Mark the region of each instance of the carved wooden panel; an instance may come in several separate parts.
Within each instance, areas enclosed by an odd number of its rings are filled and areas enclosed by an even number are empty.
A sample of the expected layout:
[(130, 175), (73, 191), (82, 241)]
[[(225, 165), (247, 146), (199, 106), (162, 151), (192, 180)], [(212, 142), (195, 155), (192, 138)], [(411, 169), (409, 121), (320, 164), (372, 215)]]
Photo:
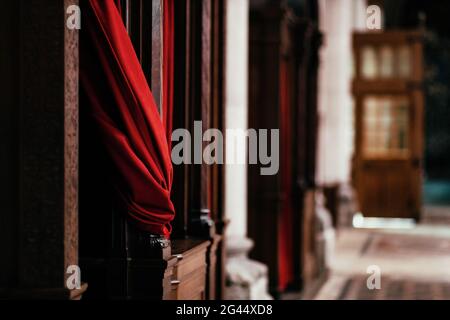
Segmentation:
[[(79, 31), (65, 28), (64, 40), (65, 56), (64, 95), (65, 99), (64, 114), (64, 196), (64, 229), (65, 267), (72, 265), (78, 265), (78, 216), (79, 160), (79, 56)], [(64, 0), (65, 9), (71, 5), (78, 4), (78, 0)]]
[(152, 57), (151, 74), (151, 87), (154, 98), (157, 104), (160, 108), (160, 112), (162, 117), (163, 82), (162, 80), (163, 70), (162, 66), (163, 62), (163, 13), (163, 4), (164, 0), (152, 0), (152, 18), (151, 22), (152, 30), (151, 39), (152, 47), (151, 53)]

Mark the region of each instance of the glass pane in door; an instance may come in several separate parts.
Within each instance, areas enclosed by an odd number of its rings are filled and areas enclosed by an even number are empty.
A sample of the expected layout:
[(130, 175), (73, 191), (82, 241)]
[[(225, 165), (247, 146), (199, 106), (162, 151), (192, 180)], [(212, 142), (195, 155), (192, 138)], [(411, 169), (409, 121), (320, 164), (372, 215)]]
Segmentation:
[(378, 77), (378, 60), (377, 53), (374, 47), (370, 46), (367, 46), (361, 49), (361, 61), (362, 65), (361, 67), (362, 77), (366, 79), (374, 79)]
[(401, 78), (407, 78), (411, 76), (412, 72), (412, 63), (413, 63), (411, 54), (411, 50), (409, 46), (405, 45), (404, 45), (400, 47), (399, 46), (397, 55), (398, 63), (398, 76)]
[(394, 51), (391, 47), (386, 45), (386, 46), (381, 47), (380, 52), (380, 77), (383, 78), (392, 78), (394, 75)]
[(409, 107), (407, 97), (387, 96), (372, 96), (366, 98), (364, 102), (363, 117), (364, 134), (363, 141), (363, 148), (365, 156), (370, 158), (373, 157), (377, 158), (382, 157), (390, 158), (403, 157), (408, 155), (409, 143)]

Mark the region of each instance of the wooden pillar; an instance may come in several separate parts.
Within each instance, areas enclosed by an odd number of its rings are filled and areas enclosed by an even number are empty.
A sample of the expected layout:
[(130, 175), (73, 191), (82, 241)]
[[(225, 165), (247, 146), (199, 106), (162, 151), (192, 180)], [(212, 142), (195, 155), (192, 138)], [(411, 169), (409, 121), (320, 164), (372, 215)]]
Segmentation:
[[(250, 7), (250, 31), (249, 92), (249, 127), (256, 129), (279, 129), (281, 119), (279, 109), (280, 94), (279, 89), (281, 46), (281, 23), (284, 13), (279, 3), (273, 2), (264, 7)], [(282, 199), (280, 175), (268, 176), (260, 176), (260, 169), (256, 166), (248, 166), (248, 237), (255, 241), (255, 246), (251, 253), (250, 257), (267, 265), (269, 269), (269, 289), (274, 298), (278, 298), (279, 262), (278, 250), (279, 246), (279, 222)]]
[[(214, 110), (214, 98), (217, 93), (218, 88), (214, 88), (214, 68), (212, 64), (214, 60), (214, 42), (218, 36), (214, 31), (214, 11), (215, 7), (210, 0), (191, 2), (191, 32), (191, 56), (194, 68), (190, 70), (193, 76), (198, 82), (193, 88), (191, 104), (191, 127), (194, 121), (202, 120), (202, 128), (203, 132), (211, 128), (214, 122), (213, 116)], [(189, 235), (209, 240), (211, 243), (207, 251), (207, 260), (208, 269), (206, 283), (206, 299), (212, 300), (216, 298), (217, 256), (217, 249), (222, 237), (217, 234), (214, 218), (218, 213), (213, 211), (213, 195), (221, 190), (215, 190), (213, 183), (213, 168), (205, 163), (201, 158), (202, 164), (192, 165), (191, 178), (192, 187), (191, 192), (190, 219), (188, 226)]]
[[(317, 87), (318, 53), (322, 37), (317, 28), (317, 12), (316, 1), (305, 1), (305, 6), (301, 8), (280, 5), (279, 1), (269, 1), (263, 6), (256, 6), (251, 7), (250, 30), (250, 82), (249, 113), (250, 126), (254, 128), (280, 129), (282, 134), (289, 135), (290, 143), (285, 138), (281, 140), (280, 158), (281, 162), (280, 174), (276, 176), (260, 177), (259, 168), (249, 168), (249, 235), (256, 243), (251, 257), (269, 265), (270, 291), (276, 298), (287, 289), (300, 289), (305, 281), (305, 267), (314, 270), (314, 266), (308, 267), (307, 264), (315, 264), (311, 258), (305, 259), (306, 255), (312, 256), (316, 253), (313, 244), (315, 237), (315, 212), (314, 204), (317, 133)], [(280, 71), (284, 63), (288, 65), (288, 94), (281, 92)], [(287, 281), (279, 276), (283, 272), (282, 267), (290, 273)], [(286, 97), (289, 102), (287, 106), (282, 105), (281, 99)], [(285, 258), (285, 253), (293, 258)]]

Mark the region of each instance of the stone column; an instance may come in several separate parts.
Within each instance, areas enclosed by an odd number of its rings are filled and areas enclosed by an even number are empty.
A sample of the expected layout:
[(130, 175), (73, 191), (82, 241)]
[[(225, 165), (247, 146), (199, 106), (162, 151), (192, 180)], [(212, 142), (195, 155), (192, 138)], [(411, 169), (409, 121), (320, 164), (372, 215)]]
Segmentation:
[[(260, 263), (248, 259), (248, 255), (254, 244), (247, 236), (247, 165), (227, 164), (226, 171), (226, 188), (225, 211), (230, 222), (227, 232), (227, 253), (228, 257), (226, 266), (228, 285), (225, 299), (269, 299), (270, 297), (267, 292), (268, 281), (267, 274), (267, 267)], [(227, 50), (226, 54), (227, 58), (226, 123), (227, 129), (235, 129), (246, 130), (248, 126), (248, 58), (249, 0), (228, 0), (227, 9)], [(237, 157), (247, 152), (245, 145), (240, 145), (232, 151)]]
[(327, 184), (346, 183), (350, 182), (351, 168), (351, 162), (354, 146), (353, 107), (353, 101), (351, 93), (351, 84), (353, 76), (352, 32), (365, 27), (366, 7), (366, 0), (320, 0), (320, 28), (324, 35), (324, 44), (321, 51), (321, 66), (319, 72), (319, 111), (320, 117), (319, 140), (318, 170), (317, 177), (318, 182), (323, 185)]
[(323, 187), (330, 187), (336, 190), (337, 206), (335, 214), (338, 226), (348, 226), (352, 216), (355, 212), (356, 201), (351, 184), (352, 159), (354, 150), (354, 107), (351, 89), (354, 68), (353, 63), (352, 36), (353, 32), (364, 28), (366, 24), (366, 16), (367, 0), (320, 0), (320, 28), (324, 35), (324, 44), (321, 51), (321, 66), (319, 72), (319, 115), (320, 119), (317, 176), (318, 184)]

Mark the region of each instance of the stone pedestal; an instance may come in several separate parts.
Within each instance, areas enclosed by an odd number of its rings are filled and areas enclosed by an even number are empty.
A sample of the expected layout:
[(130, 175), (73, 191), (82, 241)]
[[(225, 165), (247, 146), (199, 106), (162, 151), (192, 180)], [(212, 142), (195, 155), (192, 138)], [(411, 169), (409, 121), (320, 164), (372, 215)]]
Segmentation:
[(315, 208), (316, 230), (316, 244), (318, 249), (317, 252), (318, 270), (319, 274), (325, 273), (330, 268), (333, 259), (335, 244), (335, 231), (330, 213), (326, 208), (325, 197), (321, 191), (317, 191), (315, 198)]
[(229, 237), (227, 244), (227, 249), (228, 259), (226, 267), (227, 275), (227, 285), (226, 300), (272, 300), (272, 297), (268, 293), (268, 269), (266, 265), (248, 258), (248, 254), (253, 247), (253, 241), (247, 238)]
[(346, 183), (341, 185), (339, 189), (338, 196), (339, 203), (338, 208), (339, 223), (338, 228), (348, 228), (352, 227), (353, 216), (359, 211), (359, 206), (357, 197), (355, 192), (353, 188), (350, 184)]

